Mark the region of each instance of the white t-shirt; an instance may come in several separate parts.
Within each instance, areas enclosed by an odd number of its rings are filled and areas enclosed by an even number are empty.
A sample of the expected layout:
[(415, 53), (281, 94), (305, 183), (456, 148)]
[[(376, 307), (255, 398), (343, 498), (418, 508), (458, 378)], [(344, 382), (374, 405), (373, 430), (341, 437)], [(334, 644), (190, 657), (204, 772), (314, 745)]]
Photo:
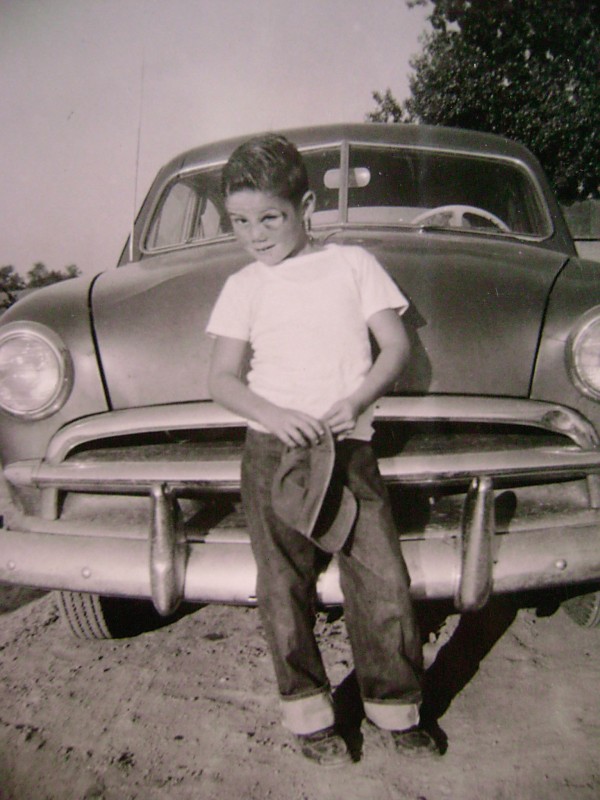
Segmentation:
[[(407, 300), (375, 258), (361, 247), (330, 244), (321, 250), (288, 259), (273, 267), (255, 261), (228, 279), (215, 305), (207, 326), (207, 333), (248, 341), (253, 349), (247, 381), (252, 391), (279, 406), (302, 411), (320, 419), (334, 403), (356, 390), (371, 367), (372, 360), (367, 321), (374, 313), (389, 308), (404, 312), (408, 306)], [(371, 439), (372, 407), (362, 414), (350, 436), (361, 439)], [(260, 425), (250, 420), (250, 426), (262, 430)]]

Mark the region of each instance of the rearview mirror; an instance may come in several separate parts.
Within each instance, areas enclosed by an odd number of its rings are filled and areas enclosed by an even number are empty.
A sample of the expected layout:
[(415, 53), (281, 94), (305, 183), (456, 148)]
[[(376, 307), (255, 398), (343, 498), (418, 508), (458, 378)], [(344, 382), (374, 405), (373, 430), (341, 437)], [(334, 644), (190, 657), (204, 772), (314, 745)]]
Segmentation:
[[(349, 188), (364, 188), (369, 184), (371, 176), (370, 170), (365, 167), (355, 167), (349, 169), (348, 178), (348, 182)], [(324, 177), (324, 183), (327, 189), (339, 189), (341, 184), (341, 179), (342, 171), (338, 168), (326, 170)]]

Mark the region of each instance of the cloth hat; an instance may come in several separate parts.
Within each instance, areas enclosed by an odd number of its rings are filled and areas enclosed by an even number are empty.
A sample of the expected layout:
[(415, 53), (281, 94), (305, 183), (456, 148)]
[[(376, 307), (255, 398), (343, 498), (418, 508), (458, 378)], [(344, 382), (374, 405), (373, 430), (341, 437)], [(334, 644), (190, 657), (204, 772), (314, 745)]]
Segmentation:
[(304, 447), (287, 448), (283, 454), (272, 484), (272, 506), (278, 517), (290, 527), (308, 537), (321, 549), (330, 553), (340, 551), (347, 539), (357, 514), (357, 503), (353, 494), (335, 475), (335, 446), (331, 432), (327, 427), (319, 443)]

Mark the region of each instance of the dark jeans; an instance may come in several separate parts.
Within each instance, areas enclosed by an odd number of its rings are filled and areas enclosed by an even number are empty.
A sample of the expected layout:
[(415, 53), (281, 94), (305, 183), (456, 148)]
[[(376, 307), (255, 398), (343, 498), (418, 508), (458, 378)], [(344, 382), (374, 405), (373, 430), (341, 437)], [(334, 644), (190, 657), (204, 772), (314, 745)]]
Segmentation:
[[(370, 443), (356, 440), (345, 440), (336, 444), (336, 470), (357, 499), (358, 509), (357, 519), (344, 549), (337, 554), (347, 630), (352, 648), (356, 673), (367, 716), (383, 728), (407, 728), (417, 721), (421, 697), (422, 647), (409, 593), (409, 579), (392, 516), (388, 496)], [(307, 537), (288, 527), (277, 517), (271, 507), (271, 484), (285, 446), (274, 436), (249, 429), (242, 464), (242, 497), (247, 517), (252, 546), (258, 569), (257, 596), (262, 621), (272, 656), (284, 713), (284, 723), (297, 733), (308, 733), (329, 724), (323, 697), (329, 698), (329, 684), (314, 633), (317, 602), (316, 583), (323, 555)], [(290, 701), (308, 701), (291, 707)]]

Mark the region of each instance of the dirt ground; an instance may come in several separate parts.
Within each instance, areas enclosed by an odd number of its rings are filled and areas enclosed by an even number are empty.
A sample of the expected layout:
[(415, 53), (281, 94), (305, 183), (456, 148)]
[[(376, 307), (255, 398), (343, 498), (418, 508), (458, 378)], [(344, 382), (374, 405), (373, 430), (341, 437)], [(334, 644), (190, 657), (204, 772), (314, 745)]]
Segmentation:
[(174, 623), (130, 639), (91, 641), (72, 638), (59, 618), (56, 595), (0, 586), (0, 798), (7, 800), (265, 800), (596, 800), (600, 797), (600, 694), (597, 687), (600, 632), (577, 627), (561, 610), (533, 608), (513, 598), (493, 601), (484, 611), (463, 618), (440, 607), (423, 608), (430, 713), (438, 719), (437, 733), (446, 751), (440, 758), (414, 761), (399, 756), (363, 725), (343, 620), (339, 613), (321, 614), (318, 629), (335, 693), (336, 708), (357, 762), (334, 770), (313, 767), (295, 752), (291, 738), (280, 725), (271, 669), (255, 608), (198, 607)]

